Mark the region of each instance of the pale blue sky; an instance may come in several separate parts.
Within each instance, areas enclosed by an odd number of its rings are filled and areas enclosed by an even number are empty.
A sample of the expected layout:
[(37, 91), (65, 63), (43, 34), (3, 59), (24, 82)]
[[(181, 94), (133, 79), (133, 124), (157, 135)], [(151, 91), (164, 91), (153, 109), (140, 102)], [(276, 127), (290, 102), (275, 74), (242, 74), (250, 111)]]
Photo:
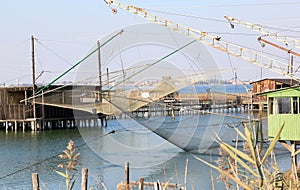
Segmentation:
[[(30, 38), (33, 34), (41, 44), (36, 43), (37, 76), (40, 71), (50, 71), (51, 73), (46, 72), (39, 82), (48, 82), (85, 56), (98, 39), (125, 26), (141, 23), (149, 22), (120, 9), (117, 14), (113, 15), (109, 7), (101, 0), (90, 0), (86, 1), (72, 0), (55, 0), (49, 1), (27, 0), (10, 0), (0, 2), (1, 9), (0, 14), (1, 29), (0, 42), (0, 83), (16, 83), (16, 79), (22, 83), (31, 81), (31, 55)], [(172, 1), (163, 0), (125, 0), (124, 3), (160, 11), (173, 12), (217, 20), (215, 21), (155, 13), (160, 16), (197, 29), (210, 32), (235, 43), (263, 51), (268, 51), (287, 58), (287, 54), (271, 48), (262, 50), (256, 40), (259, 35), (242, 27), (237, 27), (233, 31), (228, 24), (219, 20), (224, 20), (223, 16), (227, 15), (239, 18), (249, 22), (258, 23), (262, 25), (284, 28), (279, 34), (300, 38), (300, 1), (295, 0), (279, 1), (216, 1), (176, 0)], [(260, 68), (232, 57), (230, 58), (226, 55), (208, 47), (220, 68), (238, 67), (238, 77), (243, 80), (260, 79)], [(274, 76), (264, 71), (263, 77)], [(67, 76), (61, 80), (71, 80), (71, 76)], [(229, 75), (227, 79), (233, 77)]]

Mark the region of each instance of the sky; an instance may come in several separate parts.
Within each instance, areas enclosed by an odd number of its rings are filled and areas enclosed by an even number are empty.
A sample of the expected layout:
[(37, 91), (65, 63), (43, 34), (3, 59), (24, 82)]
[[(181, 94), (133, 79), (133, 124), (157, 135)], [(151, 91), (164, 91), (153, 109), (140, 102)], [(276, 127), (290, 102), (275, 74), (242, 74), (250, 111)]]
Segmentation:
[[(141, 23), (149, 23), (149, 21), (118, 8), (117, 14), (112, 14), (111, 8), (105, 4), (103, 0), (56, 0), (48, 1), (28, 0), (24, 1), (18, 0), (10, 0), (8, 1), (0, 1), (0, 20), (1, 24), (0, 39), (0, 86), (4, 84), (11, 84), (15, 85), (31, 82), (31, 35), (36, 38), (35, 44), (36, 76), (43, 72), (42, 76), (37, 81), (41, 83), (48, 83), (87, 55), (96, 42), (103, 37), (124, 27)], [(262, 53), (269, 53), (282, 61), (288, 61), (289, 57), (287, 53), (272, 47), (261, 47), (257, 40), (259, 34), (241, 26), (236, 26), (234, 31), (224, 19), (224, 14), (246, 21), (268, 27), (283, 35), (300, 39), (300, 1), (295, 0), (277, 1), (257, 0), (247, 1), (224, 1), (166, 0), (162, 1), (154, 0), (124, 0), (123, 3), (144, 8), (148, 11), (159, 16), (172, 20), (186, 26), (220, 36), (228, 41), (256, 50)], [(278, 75), (254, 65), (207, 46), (207, 48), (220, 68), (236, 68), (239, 80), (255, 80), (268, 77), (280, 77)], [(60, 81), (72, 81), (72, 73), (64, 77)], [(232, 72), (225, 74), (224, 79), (228, 80), (233, 78)], [(299, 58), (295, 57), (295, 63), (299, 63)]]

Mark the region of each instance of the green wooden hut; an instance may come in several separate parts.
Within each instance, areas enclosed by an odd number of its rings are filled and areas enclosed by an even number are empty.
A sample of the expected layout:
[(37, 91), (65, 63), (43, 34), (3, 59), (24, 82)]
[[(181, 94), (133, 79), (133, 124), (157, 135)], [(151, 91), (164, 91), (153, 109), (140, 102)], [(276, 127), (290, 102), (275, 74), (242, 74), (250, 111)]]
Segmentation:
[(268, 112), (268, 135), (270, 139), (274, 138), (279, 129), (284, 122), (284, 127), (282, 132), (280, 136), (280, 140), (293, 141), (300, 141), (300, 112), (299, 108), (300, 94), (300, 86), (296, 86), (294, 87), (284, 88), (259, 94), (259, 96), (267, 96)]

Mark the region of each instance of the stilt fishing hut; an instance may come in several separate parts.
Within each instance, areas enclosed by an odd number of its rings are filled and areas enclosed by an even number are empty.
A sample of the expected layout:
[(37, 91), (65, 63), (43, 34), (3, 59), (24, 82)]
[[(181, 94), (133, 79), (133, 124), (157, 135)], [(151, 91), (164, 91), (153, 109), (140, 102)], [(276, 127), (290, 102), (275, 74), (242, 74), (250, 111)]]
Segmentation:
[(272, 140), (282, 125), (284, 124), (284, 128), (280, 136), (280, 140), (293, 141), (300, 141), (300, 112), (299, 108), (300, 94), (300, 86), (285, 88), (262, 93), (258, 95), (262, 96), (266, 95), (268, 106), (268, 137)]
[(268, 105), (268, 136), (271, 141), (280, 129), (282, 125), (284, 125), (283, 129), (280, 135), (279, 142), (291, 152), (292, 167), (296, 172), (297, 160), (297, 147), (300, 143), (300, 110), (299, 106), (300, 98), (300, 86), (296, 86), (292, 87), (284, 88), (258, 94), (261, 96), (266, 96)]

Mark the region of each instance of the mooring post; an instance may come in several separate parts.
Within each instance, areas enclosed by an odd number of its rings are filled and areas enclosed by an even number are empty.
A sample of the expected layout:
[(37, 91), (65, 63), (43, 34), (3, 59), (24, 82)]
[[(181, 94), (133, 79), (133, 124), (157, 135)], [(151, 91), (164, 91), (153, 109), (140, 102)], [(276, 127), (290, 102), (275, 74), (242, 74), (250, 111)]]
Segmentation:
[(159, 185), (159, 183), (158, 182), (154, 182), (153, 186), (154, 184), (154, 190), (160, 190)]
[(81, 190), (87, 190), (88, 176), (88, 169), (86, 168), (82, 168), (82, 179)]
[(129, 162), (126, 162), (125, 165), (125, 179), (126, 189), (128, 190), (129, 188)]
[(33, 190), (40, 190), (39, 185), (39, 181), (38, 174), (36, 173), (32, 173), (32, 184)]
[(144, 190), (144, 178), (141, 177), (139, 183), (139, 190)]

